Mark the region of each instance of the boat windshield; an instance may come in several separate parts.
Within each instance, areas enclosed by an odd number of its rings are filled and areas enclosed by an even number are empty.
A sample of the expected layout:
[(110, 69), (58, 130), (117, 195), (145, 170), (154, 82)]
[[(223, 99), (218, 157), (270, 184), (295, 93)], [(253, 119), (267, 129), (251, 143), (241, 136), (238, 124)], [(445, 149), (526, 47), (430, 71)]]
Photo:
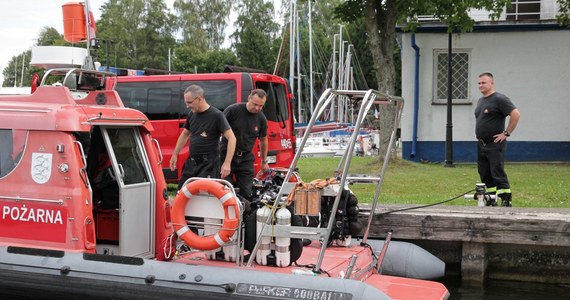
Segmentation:
[(20, 161), (24, 148), (26, 140), (27, 132), (26, 130), (8, 129), (0, 129), (0, 178), (4, 177), (12, 171)]

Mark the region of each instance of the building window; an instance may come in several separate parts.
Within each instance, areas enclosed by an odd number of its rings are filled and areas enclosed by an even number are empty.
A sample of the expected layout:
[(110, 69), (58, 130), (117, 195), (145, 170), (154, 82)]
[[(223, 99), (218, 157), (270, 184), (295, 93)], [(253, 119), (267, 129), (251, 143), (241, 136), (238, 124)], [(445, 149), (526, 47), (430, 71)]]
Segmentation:
[(533, 0), (511, 0), (511, 6), (507, 8), (506, 20), (528, 20), (532, 19), (536, 20), (540, 19), (541, 7), (541, 1)]
[[(470, 56), (470, 50), (460, 49), (453, 49), (451, 65), (452, 69), (452, 99), (453, 103), (470, 103), (469, 92), (469, 84), (470, 80), (469, 76)], [(448, 93), (448, 49), (434, 49), (435, 66), (434, 83), (434, 103), (447, 103)]]

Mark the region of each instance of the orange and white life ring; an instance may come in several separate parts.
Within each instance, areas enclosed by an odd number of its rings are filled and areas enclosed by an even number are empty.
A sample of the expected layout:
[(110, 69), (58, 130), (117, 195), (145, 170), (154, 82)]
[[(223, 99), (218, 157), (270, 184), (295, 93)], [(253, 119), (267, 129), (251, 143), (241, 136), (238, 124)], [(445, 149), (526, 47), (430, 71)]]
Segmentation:
[[(228, 242), (238, 228), (239, 224), (239, 213), (240, 211), (237, 200), (232, 192), (217, 181), (204, 179), (199, 179), (189, 183), (180, 190), (174, 199), (172, 209), (172, 220), (174, 229), (179, 237), (191, 248), (201, 250), (212, 250), (220, 247)], [(205, 236), (200, 236), (191, 231), (186, 224), (185, 213), (185, 208), (189, 200), (201, 192), (205, 192), (216, 197), (222, 204), (224, 211), (224, 220), (221, 228), (215, 235)]]

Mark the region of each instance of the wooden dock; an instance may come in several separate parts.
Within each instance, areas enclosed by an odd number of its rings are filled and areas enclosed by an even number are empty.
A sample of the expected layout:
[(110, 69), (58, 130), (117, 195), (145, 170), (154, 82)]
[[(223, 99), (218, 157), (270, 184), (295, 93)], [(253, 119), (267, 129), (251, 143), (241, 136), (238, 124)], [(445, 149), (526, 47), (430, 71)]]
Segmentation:
[[(451, 274), (459, 272), (464, 283), (478, 285), (482, 284), (489, 279), (495, 279), (560, 284), (570, 284), (570, 209), (552, 209), (456, 206), (441, 205), (418, 209), (405, 210), (413, 206), (389, 205), (378, 205), (369, 234), (369, 238), (385, 238), (388, 231), (392, 231), (394, 240), (400, 240), (412, 242), (422, 247), (446, 262), (446, 273)], [(361, 220), (365, 223), (370, 212), (370, 205), (359, 205), (361, 209)]]

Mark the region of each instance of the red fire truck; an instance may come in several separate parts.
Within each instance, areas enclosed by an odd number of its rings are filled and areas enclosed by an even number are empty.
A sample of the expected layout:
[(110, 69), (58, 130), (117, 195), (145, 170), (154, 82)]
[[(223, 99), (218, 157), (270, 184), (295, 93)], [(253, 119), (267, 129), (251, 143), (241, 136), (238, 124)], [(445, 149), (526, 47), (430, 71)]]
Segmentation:
[[(223, 111), (229, 105), (235, 103), (246, 102), (250, 91), (254, 89), (264, 89), (267, 93), (267, 100), (263, 111), (268, 121), (268, 158), (270, 167), (289, 167), (294, 155), (295, 145), (294, 124), (291, 101), (292, 95), (288, 89), (287, 82), (281, 77), (263, 73), (230, 72), (222, 73), (152, 75), (136, 76), (118, 76), (115, 87), (125, 106), (136, 109), (147, 115), (155, 129), (154, 137), (159, 141), (164, 158), (162, 164), (165, 177), (169, 182), (177, 182), (180, 177), (183, 165), (188, 155), (188, 147), (184, 148), (180, 153), (177, 170), (173, 172), (169, 168), (169, 162), (178, 137), (183, 127), (188, 111), (183, 102), (183, 92), (189, 85), (196, 84), (201, 86), (205, 91), (205, 96), (209, 104)], [(255, 172), (259, 171), (261, 165), (259, 144), (257, 143), (252, 150), (256, 158), (254, 165)]]

